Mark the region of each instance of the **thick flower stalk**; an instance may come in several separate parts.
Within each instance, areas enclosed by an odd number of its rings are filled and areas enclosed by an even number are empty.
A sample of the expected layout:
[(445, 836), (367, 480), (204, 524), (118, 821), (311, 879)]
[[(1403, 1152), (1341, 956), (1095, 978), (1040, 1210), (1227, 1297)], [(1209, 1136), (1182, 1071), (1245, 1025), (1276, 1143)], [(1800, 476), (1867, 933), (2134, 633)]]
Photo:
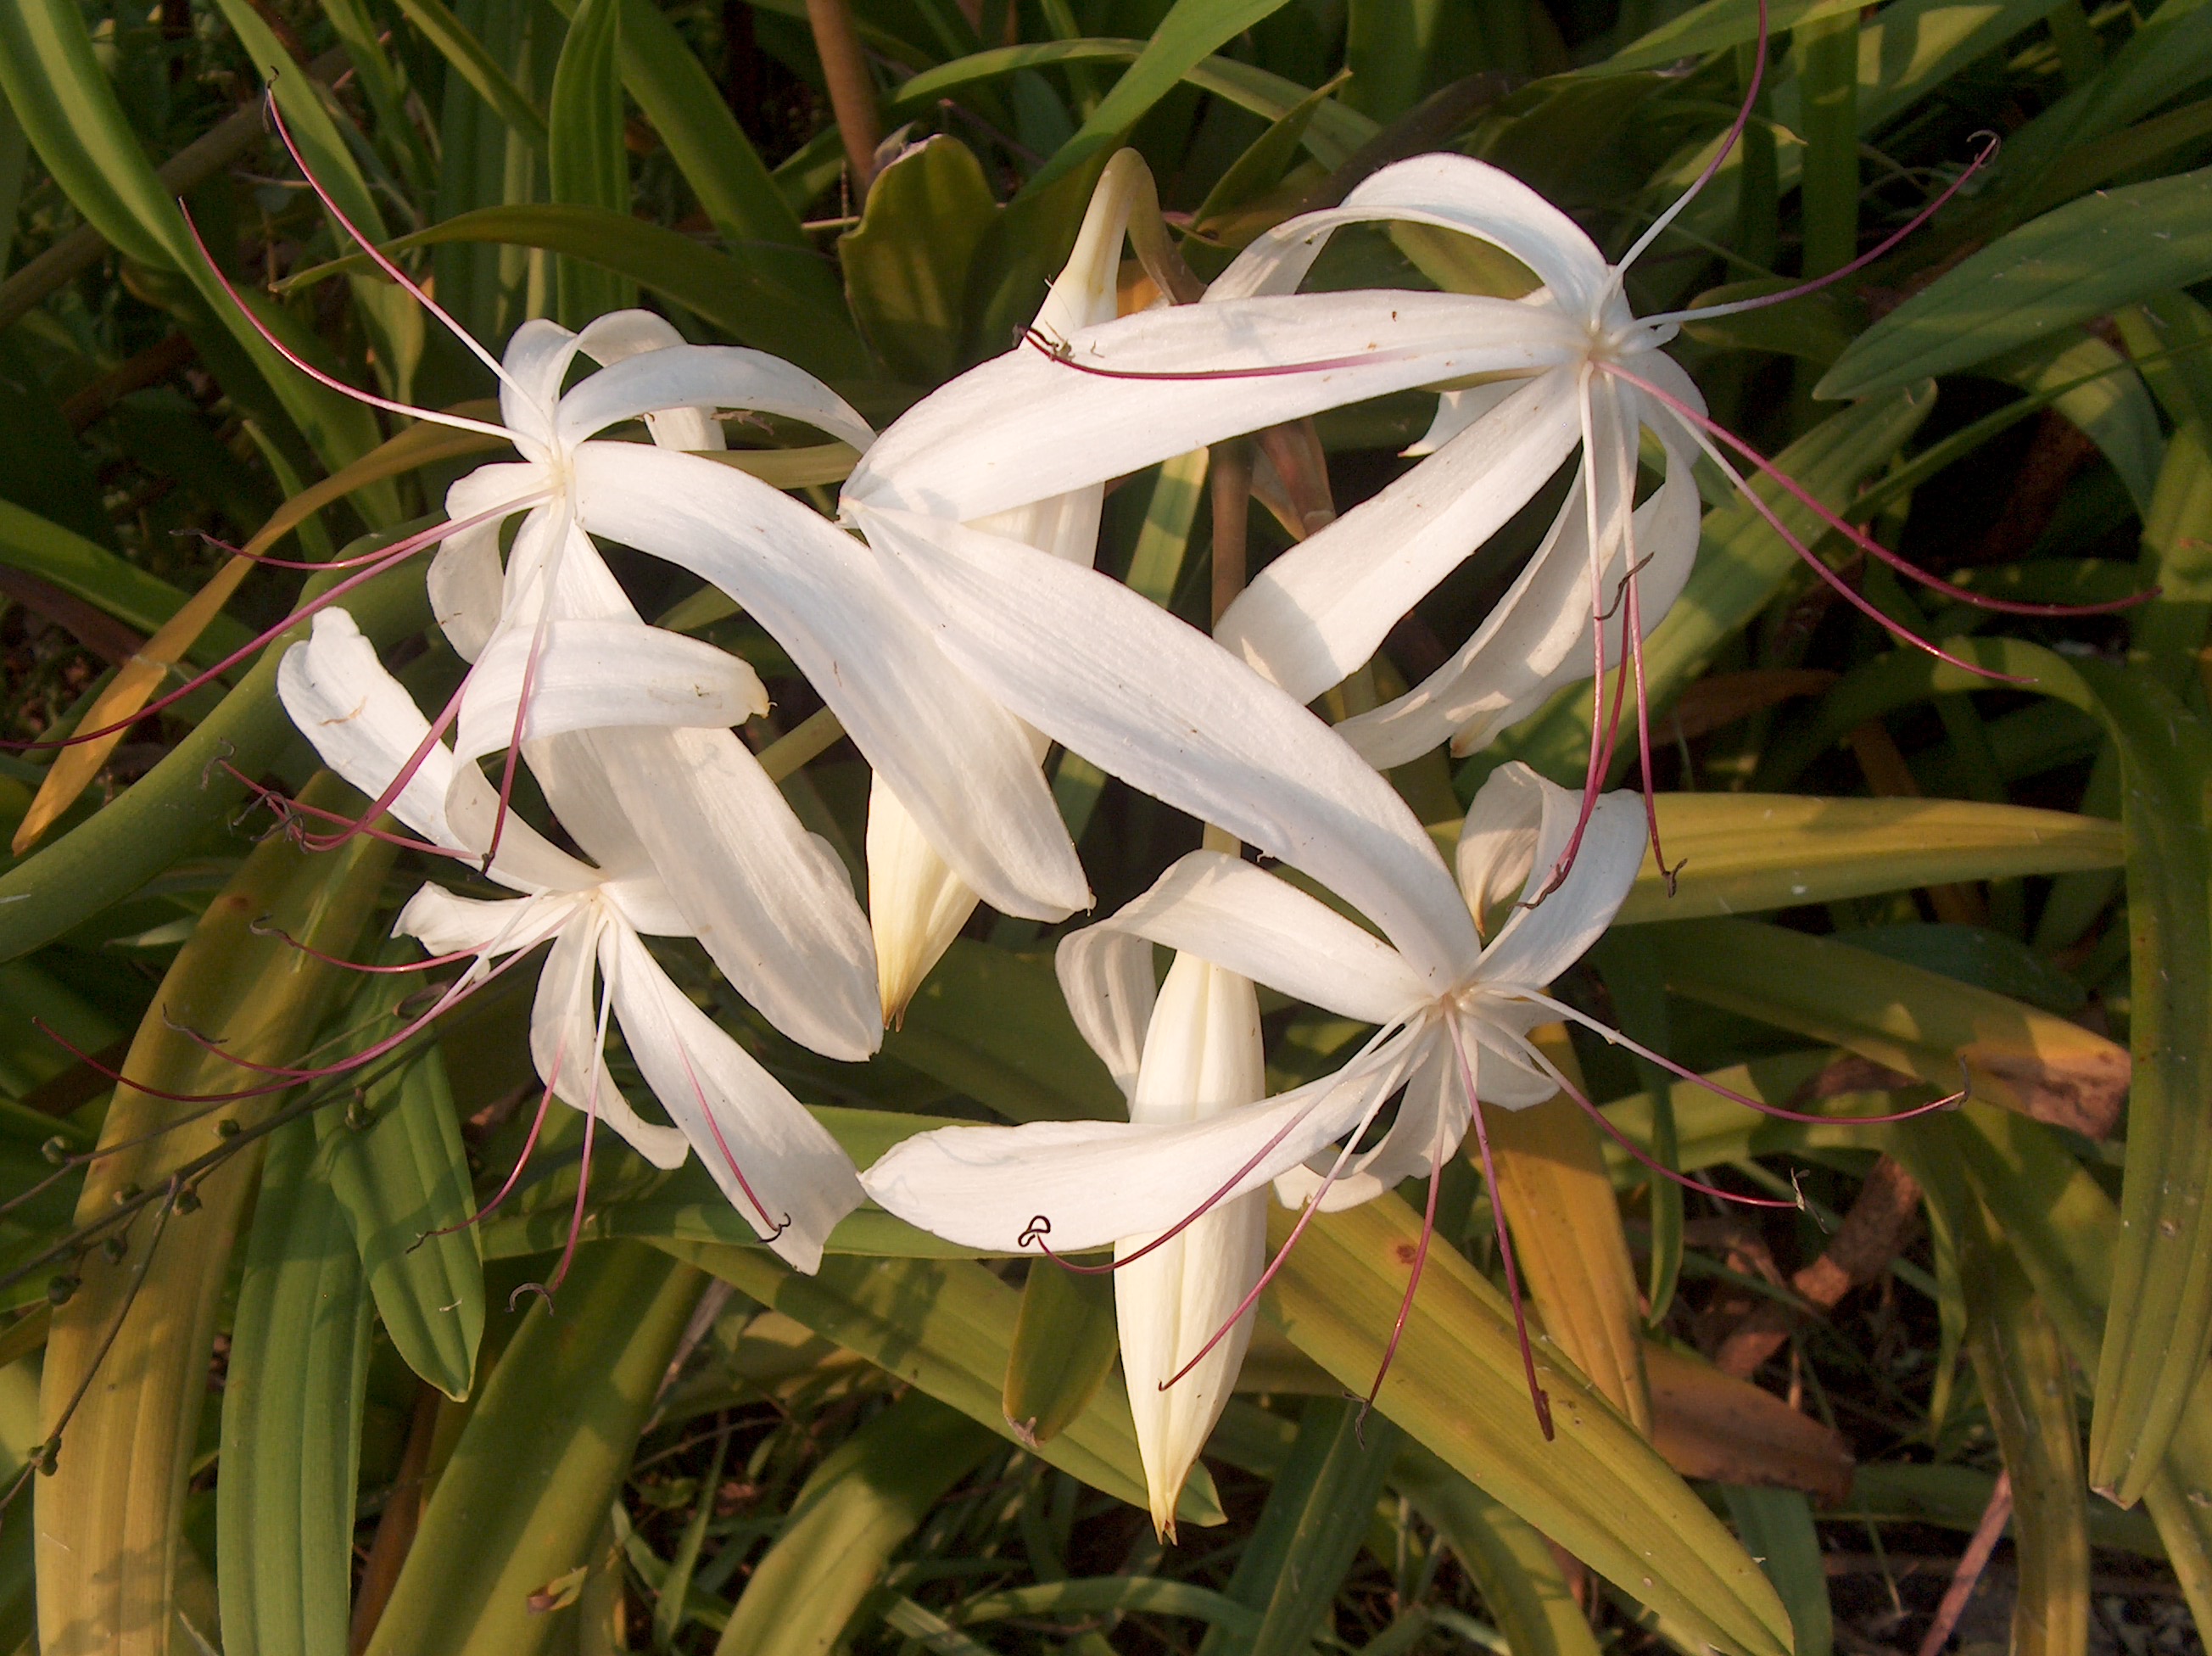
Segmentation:
[[(641, 937), (696, 935), (592, 757), (571, 733), (553, 728), (531, 740), (530, 766), (564, 826), (594, 861), (588, 864), (552, 845), (526, 822), (508, 815), (495, 854), (487, 852), (501, 807), (488, 780), (441, 741), (343, 610), (318, 615), (311, 638), (289, 651), (279, 667), (279, 693), (288, 711), (333, 770), (373, 797), (391, 794), (390, 809), (433, 850), (475, 863), (517, 897), (483, 901), (426, 883), (400, 913), (394, 934), (416, 937), (436, 957), (472, 960), (428, 1016), (449, 1008), (507, 963), (550, 941), (530, 1023), (532, 1058), (549, 1093), (614, 1129), (657, 1167), (676, 1167), (694, 1148), (735, 1207), (779, 1254), (803, 1271), (817, 1269), (829, 1230), (862, 1198), (850, 1161), (811, 1114), (668, 979)], [(627, 684), (641, 700), (697, 688), (700, 674), (655, 667), (643, 637), (607, 637), (588, 655), (556, 633), (557, 679), (572, 685)], [(611, 1016), (674, 1128), (653, 1125), (636, 1115), (608, 1072), (603, 1055)], [(758, 697), (758, 685), (731, 673), (721, 697)], [(550, 721), (566, 697), (549, 695), (532, 710)]]

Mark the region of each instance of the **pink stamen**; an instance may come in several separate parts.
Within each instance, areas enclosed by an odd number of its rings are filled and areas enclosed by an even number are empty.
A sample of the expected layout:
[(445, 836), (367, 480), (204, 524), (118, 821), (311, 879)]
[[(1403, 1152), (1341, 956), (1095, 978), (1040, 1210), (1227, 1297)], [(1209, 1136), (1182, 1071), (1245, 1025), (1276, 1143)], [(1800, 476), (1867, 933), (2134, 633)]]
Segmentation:
[(1735, 1091), (1670, 1059), (1561, 1001), (1526, 988), (1515, 989), (1516, 996), (1583, 1026), (1608, 1042), (1641, 1056), (1679, 1077), (1741, 1105), (1774, 1118), (1804, 1124), (1869, 1125), (1894, 1123), (1959, 1107), (1970, 1097), (1970, 1087), (1922, 1105), (1895, 1112), (1863, 1116), (1809, 1113), (1793, 1111)]
[[(564, 1282), (577, 1250), (585, 1218), (598, 1114), (597, 1106), (602, 1066), (593, 1063), (592, 1085), (587, 1088), (584, 1140), (581, 1148), (578, 1182), (567, 1239), (554, 1272), (544, 1283), (528, 1282), (518, 1287), (508, 1297), (509, 1310), (523, 1294), (534, 1292), (545, 1301), (550, 1312), (555, 1295)], [(603, 993), (597, 1035), (597, 1049), (603, 1053), (612, 990), (610, 983)]]
[(1627, 594), (1624, 626), (1625, 642), (1632, 664), (1643, 798), (1653, 858), (1666, 884), (1668, 897), (1676, 894), (1677, 878), (1685, 862), (1678, 862), (1671, 868), (1666, 864), (1656, 811), (1649, 698), (1645, 679), (1639, 596), (1636, 583), (1637, 566), (1632, 564), (1626, 578)]
[(380, 249), (348, 217), (308, 165), (295, 141), (272, 92), (265, 95), (266, 110), (274, 127), (291, 158), (326, 210), (375, 265), (484, 363), (502, 383), (520, 391), (500, 362)]
[[(372, 825), (363, 826), (355, 820), (324, 808), (309, 806), (254, 780), (224, 758), (216, 764), (256, 796), (257, 802), (269, 808), (278, 819), (276, 831), (283, 831), (304, 849), (317, 849), (300, 819), (307, 818), (349, 825), (356, 832), (403, 849), (441, 857), (460, 859), (469, 855), (432, 843)], [(412, 967), (374, 968), (374, 970), (416, 970)], [(334, 965), (353, 964), (332, 959)]]
[(1408, 1282), (1377, 1372), (1363, 1403), (1363, 1412), (1373, 1407), (1399, 1349), (1407, 1325), (1435, 1233), (1438, 1186), (1445, 1153), (1440, 1142), (1431, 1146), (1431, 1167), (1427, 1180), (1423, 1220), (1414, 1259), (1410, 1267)]
[[(301, 842), (311, 851), (335, 849), (361, 835), (379, 833), (374, 825), (403, 795), (457, 718), (474, 668), (473, 664), (436, 718), (427, 728), (424, 734), (393, 778), (358, 818), (350, 819), (335, 819), (343, 823), (340, 832), (331, 835), (307, 835)], [(490, 858), (488, 853), (483, 861), (488, 869)]]
[(404, 417), (513, 441), (514, 435), (505, 427), (459, 416), (407, 405), (349, 385), (311, 363), (280, 338), (247, 303), (216, 261), (199, 233), (185, 203), (180, 198), (177, 204), (201, 257), (231, 301), (266, 344), (297, 370), (324, 387), (365, 405)]
[(1641, 234), (1615, 266), (1616, 280), (1654, 242), (1717, 174), (1747, 127), (1763, 82), (1769, 33), (1768, 0), (1758, 0), (1758, 25), (1752, 76), (1740, 109), (1713, 157), (1687, 189)]
[(1503, 1263), (1527, 1385), (1540, 1428), (1547, 1442), (1554, 1440), (1555, 1432), (1548, 1396), (1538, 1380), (1513, 1249), (1507, 1228), (1481, 1105), (1476, 1093), (1474, 1075), (1456, 1020), (1448, 1020), (1447, 1027), (1468, 1100), (1499, 1251)]
[(1780, 304), (1820, 290), (1869, 266), (1895, 248), (1929, 221), (1973, 177), (1995, 160), (2002, 142), (1994, 131), (1973, 135), (1984, 140), (1979, 151), (1954, 180), (1897, 231), (1838, 269), (1778, 292), (1708, 307), (1694, 307), (1638, 319), (1651, 326), (1715, 320)]
[(1555, 1085), (1642, 1166), (1681, 1187), (1721, 1201), (1746, 1206), (1801, 1211), (1802, 1202), (1742, 1195), (1701, 1182), (1662, 1162), (1638, 1146), (1537, 1049), (1529, 1051)]
[(464, 950), (428, 957), (412, 963), (376, 964), (353, 962), (303, 942), (263, 916), (249, 923), (249, 931), (256, 936), (274, 936), (290, 947), (326, 965), (364, 974), (407, 974), (425, 971), (475, 958), (476, 951)]
[[(1729, 445), (1850, 543), (1908, 578), (1960, 603), (1995, 612), (2042, 618), (2071, 618), (2112, 613), (2134, 607), (2159, 595), (2156, 588), (2092, 605), (2045, 604), (2004, 600), (1963, 588), (1911, 563), (1819, 500), (1812, 492), (1742, 438), (1647, 381), (1611, 362), (1603, 362), (1601, 368), (1657, 400), (1699, 433)], [(1888, 620), (1881, 623), (1894, 634), (1936, 654), (1933, 647)], [(1714, 458), (1755, 505), (1759, 503), (1735, 469), (1716, 454)], [(1802, 556), (1826, 569), (1794, 537), (1790, 539)]]
[(322, 560), (284, 558), (235, 546), (207, 532), (199, 531), (197, 537), (207, 546), (231, 557), (275, 568), (307, 571), (320, 571), (356, 568), (388, 556), (390, 548), (381, 549), (346, 557)]
[(424, 1233), (414, 1245), (432, 1238), (444, 1236), (479, 1224), (504, 1202), (516, 1188), (532, 1156), (549, 1111), (566, 1045), (556, 1045), (551, 1068), (553, 1079), (548, 1081), (541, 1093), (539, 1104), (517, 1161), (497, 1192), (467, 1220)]

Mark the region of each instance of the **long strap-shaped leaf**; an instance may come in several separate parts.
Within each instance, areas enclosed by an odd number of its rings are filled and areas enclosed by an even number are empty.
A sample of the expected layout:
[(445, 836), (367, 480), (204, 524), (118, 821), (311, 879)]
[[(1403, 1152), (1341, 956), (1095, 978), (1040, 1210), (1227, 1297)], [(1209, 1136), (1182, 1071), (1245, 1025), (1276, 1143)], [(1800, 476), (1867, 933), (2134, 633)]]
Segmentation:
[[(1376, 1406), (1418, 1441), (1635, 1598), (1719, 1648), (1751, 1656), (1787, 1656), (1791, 1626), (1780, 1600), (1751, 1558), (1653, 1448), (1542, 1340), (1538, 1348), (1539, 1376), (1551, 1396), (1557, 1438), (1542, 1438), (1526, 1390), (1512, 1317), (1501, 1295), (1452, 1248), (1432, 1240), (1420, 1290)], [(1395, 1196), (1314, 1220), (1277, 1279), (1273, 1295), (1291, 1338), (1347, 1387), (1364, 1394), (1379, 1367), (1419, 1239), (1419, 1219)], [(1280, 1210), (1271, 1215), (1271, 1236), (1279, 1245), (1290, 1221)]]
[[(163, 1656), (167, 1644), (172, 1570), (208, 1360), (230, 1250), (253, 1188), (261, 1142), (246, 1138), (236, 1154), (192, 1180), (195, 1211), (162, 1198), (136, 1216), (120, 1262), (89, 1254), (80, 1288), (55, 1314), (43, 1373), (42, 1398), (50, 1434), (80, 1392), (82, 1400), (62, 1432), (57, 1471), (36, 1486), (40, 1647), (54, 1656)], [(219, 1041), (229, 1053), (264, 1063), (291, 1062), (306, 1047), (339, 975), (277, 935), (255, 929), (264, 917), (313, 948), (338, 953), (351, 948), (393, 854), (387, 845), (363, 838), (337, 854), (312, 858), (280, 837), (258, 848), (213, 904), (168, 971), (123, 1067), (127, 1076), (171, 1094), (220, 1092), (249, 1085), (254, 1074), (212, 1056), (187, 1031)], [(128, 1085), (118, 1087), (102, 1124), (102, 1142), (119, 1148), (91, 1166), (77, 1209), (80, 1226), (110, 1218), (138, 1191), (159, 1191), (171, 1174), (225, 1142), (212, 1116), (179, 1122), (179, 1105)], [(245, 1123), (274, 1109), (273, 1097), (240, 1101), (222, 1116)], [(319, 785), (309, 793), (327, 807), (343, 801), (343, 787)]]

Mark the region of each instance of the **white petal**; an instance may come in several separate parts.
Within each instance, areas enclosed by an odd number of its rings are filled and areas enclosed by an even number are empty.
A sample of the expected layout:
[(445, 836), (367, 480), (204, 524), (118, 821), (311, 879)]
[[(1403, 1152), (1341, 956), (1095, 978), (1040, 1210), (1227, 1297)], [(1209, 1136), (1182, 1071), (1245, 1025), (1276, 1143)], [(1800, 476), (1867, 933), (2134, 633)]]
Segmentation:
[(1224, 1203), (1151, 1253), (1121, 1268), (1113, 1278), (1121, 1361), (1156, 1531), (1172, 1538), (1176, 1503), (1190, 1470), (1230, 1399), (1250, 1340), (1257, 1307), (1247, 1307), (1230, 1330), (1172, 1385), (1167, 1384), (1225, 1324), (1258, 1282), (1266, 1263), (1267, 1197), (1258, 1191)]
[(949, 864), (994, 908), (1029, 918), (1057, 919), (1090, 902), (1089, 889), (1025, 731), (951, 665), (892, 583), (878, 557), (805, 507), (750, 478), (705, 459), (632, 445), (584, 444), (573, 458), (579, 518), (590, 529), (678, 563), (721, 588), (763, 623), (821, 693), (873, 768), (887, 780)]
[[(386, 672), (347, 610), (333, 607), (315, 615), (309, 639), (289, 648), (279, 664), (278, 695), (288, 714), (329, 767), (371, 799), (382, 795), (422, 746), (430, 728), (405, 689)], [(413, 776), (389, 808), (406, 825), (434, 844), (458, 849), (462, 844), (447, 819), (443, 801), (453, 766), (450, 750), (433, 741), (422, 754)]]
[(514, 435), (527, 459), (547, 460), (554, 451), (554, 423), (562, 382), (577, 351), (577, 336), (544, 318), (526, 320), (511, 336), (501, 362), (506, 374), (500, 393), (502, 421)]
[(840, 397), (811, 374), (767, 353), (742, 347), (679, 344), (629, 356), (594, 374), (571, 390), (561, 401), (556, 434), (566, 449), (617, 423), (660, 410), (688, 407), (708, 410), (738, 407), (799, 419), (864, 451), (875, 439), (872, 428)]
[(503, 627), (534, 626), (541, 618), (596, 619), (626, 618), (643, 622), (588, 535), (579, 527), (572, 500), (564, 498), (532, 508), (518, 528), (508, 554), (501, 623)]
[(1182, 1125), (1051, 1121), (1012, 1128), (963, 1126), (936, 1129), (901, 1142), (861, 1176), (869, 1195), (888, 1210), (961, 1245), (991, 1250), (1015, 1250), (1025, 1233), (1039, 1236), (1056, 1252), (1079, 1252), (1168, 1229), (1201, 1208), (1255, 1190), (1359, 1123), (1402, 1079), (1408, 1043), (1389, 1042), (1328, 1077), (1279, 1097)]
[(1284, 880), (1236, 857), (1202, 849), (1179, 859), (1152, 888), (1101, 924), (1073, 934), (1060, 945), (1063, 957), (1098, 932), (1117, 931), (1196, 956), (1297, 999), (1365, 1023), (1385, 1024), (1411, 1014), (1433, 995), (1421, 978), (1391, 947)]
[(823, 1243), (837, 1221), (860, 1204), (864, 1196), (852, 1164), (834, 1139), (791, 1094), (672, 983), (637, 938), (620, 928), (610, 928), (605, 943), (617, 1015), (637, 1067), (732, 1202), (777, 1253), (803, 1273), (818, 1269)]
[(1151, 940), (1118, 928), (1109, 922), (1070, 933), (1062, 938), (1055, 953), (1055, 971), (1074, 1023), (1126, 1097), (1133, 1091), (1157, 994)]
[(1557, 1078), (1548, 1072), (1540, 1051), (1526, 1039), (1527, 1032), (1538, 1024), (1553, 1020), (1557, 1014), (1548, 1009), (1523, 1004), (1486, 1007), (1481, 1015), (1468, 1014), (1458, 1018), (1470, 1066), (1475, 1070), (1477, 1093), (1486, 1105), (1516, 1111), (1547, 1102), (1561, 1092)]
[[(605, 314), (587, 324), (579, 336), (579, 350), (605, 366), (644, 352), (685, 344), (683, 336), (665, 319), (648, 311), (632, 309)], [(724, 433), (712, 410), (687, 407), (650, 411), (644, 417), (651, 439), (659, 446), (692, 450), (720, 450), (726, 447)]]
[(1400, 479), (1267, 565), (1222, 616), (1216, 637), (1298, 701), (1310, 701), (1363, 665), (1405, 614), (1524, 505), (1572, 451), (1580, 437), (1576, 374), (1565, 368), (1540, 375)]
[[(1300, 1206), (1318, 1194), (1321, 1211), (1340, 1211), (1388, 1194), (1406, 1179), (1425, 1176), (1451, 1158), (1472, 1119), (1457, 1062), (1438, 1031), (1430, 1032), (1425, 1054), (1407, 1085), (1396, 1119), (1379, 1142), (1348, 1160), (1335, 1178), (1322, 1188), (1336, 1158), (1326, 1152), (1304, 1166), (1288, 1171), (1275, 1181), (1276, 1197), (1285, 1206)], [(1479, 1064), (1472, 1044), (1467, 1055), (1470, 1069)]]
[(563, 897), (535, 897), (489, 900), (462, 898), (434, 883), (425, 883), (402, 909), (393, 924), (392, 935), (415, 937), (431, 955), (476, 953), (493, 959), (532, 947), (556, 934), (574, 914), (574, 899)]
[(1520, 904), (1486, 947), (1477, 977), (1486, 986), (1540, 988), (1573, 964), (1609, 926), (1643, 863), (1645, 825), (1640, 801), (1631, 793), (1605, 794), (1595, 803), (1573, 866), (1560, 886), (1538, 902), (1535, 896), (1547, 884), (1579, 815), (1583, 798), (1516, 762), (1498, 767), (1479, 792), (1463, 825), (1457, 854), (1461, 885), (1476, 913), (1487, 911), (1518, 885)]
[(503, 571), (500, 557), (501, 522), (495, 520), (474, 526), (442, 541), (426, 574), (426, 588), (433, 615), (457, 654), (465, 661), (476, 661), (498, 624), (503, 594)]
[(899, 1026), (911, 997), (962, 929), (980, 899), (945, 861), (880, 776), (872, 778), (866, 841), (868, 876), (868, 914), (874, 941), (881, 1012), (887, 1026)]
[(603, 1060), (599, 997), (593, 994), (599, 935), (605, 921), (595, 910), (583, 910), (557, 936), (541, 973), (532, 1016), (531, 1042), (533, 1062), (541, 1078), (561, 1100), (596, 1117), (653, 1165), (665, 1169), (681, 1166), (688, 1152), (684, 1135), (677, 1129), (649, 1124), (638, 1117), (614, 1082)]
[(881, 1027), (871, 934), (845, 868), (832, 850), (800, 825), (782, 795), (744, 746), (727, 732), (619, 730), (592, 733), (583, 739), (604, 770), (615, 796), (633, 802), (629, 819), (667, 892), (717, 965), (739, 994), (787, 1034), (826, 1056), (863, 1060), (878, 1046)]
[(1113, 320), (1117, 314), (1118, 283), (1127, 228), (1133, 204), (1152, 185), (1149, 171), (1135, 150), (1117, 150), (1100, 174), (1069, 258), (1052, 285), (1036, 317), (1036, 326), (1059, 338), (1082, 328)]
[[(1419, 385), (1490, 372), (1531, 373), (1581, 356), (1587, 338), (1556, 312), (1502, 300), (1418, 292), (1340, 292), (1152, 309), (1079, 332), (1069, 341), (1072, 362), (1025, 345), (968, 371), (918, 404), (886, 430), (847, 482), (842, 498), (879, 508), (923, 511), (967, 521), (1112, 478), (1226, 437)], [(1165, 377), (1107, 378), (1085, 368)]]
[(753, 669), (741, 659), (702, 641), (625, 618), (551, 620), (540, 628), (511, 627), (501, 630), (484, 649), (470, 678), (456, 734), (456, 758), (464, 764), (509, 746), (516, 737), (517, 709), (526, 675), (531, 680), (529, 705), (520, 732), (525, 741), (580, 730), (631, 727), (726, 728), (768, 712), (768, 693)]
[(1285, 293), (1296, 289), (1335, 228), (1353, 222), (1389, 220), (1424, 223), (1468, 234), (1502, 248), (1521, 260), (1575, 314), (1594, 316), (1618, 308), (1620, 322), (1628, 320), (1606, 259), (1581, 228), (1529, 186), (1488, 163), (1451, 154), (1432, 152), (1381, 169), (1356, 187), (1340, 206), (1291, 219), (1252, 242), (1210, 289), (1227, 300), (1256, 293)]
[(1395, 791), (1314, 716), (1197, 632), (1116, 581), (1015, 544), (934, 519), (864, 511), (871, 541), (899, 556), (934, 609), (939, 645), (984, 690), (1028, 724), (1133, 785), (1307, 872), (1375, 921), (1419, 970), (1439, 986), (1461, 980), (1474, 960), (1473, 929), (1425, 832)]

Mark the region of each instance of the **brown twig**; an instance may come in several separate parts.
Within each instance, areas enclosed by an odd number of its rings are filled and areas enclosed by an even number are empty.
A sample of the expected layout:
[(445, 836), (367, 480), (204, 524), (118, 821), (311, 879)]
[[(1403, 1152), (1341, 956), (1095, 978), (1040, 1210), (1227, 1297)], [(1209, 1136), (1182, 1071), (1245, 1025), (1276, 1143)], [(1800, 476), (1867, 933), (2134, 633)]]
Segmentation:
[(2013, 1502), (2008, 1474), (2000, 1472), (1984, 1514), (1956, 1568), (1934, 1619), (1918, 1647), (1917, 1656), (1937, 1656), (1953, 1633), (2011, 1515)]

